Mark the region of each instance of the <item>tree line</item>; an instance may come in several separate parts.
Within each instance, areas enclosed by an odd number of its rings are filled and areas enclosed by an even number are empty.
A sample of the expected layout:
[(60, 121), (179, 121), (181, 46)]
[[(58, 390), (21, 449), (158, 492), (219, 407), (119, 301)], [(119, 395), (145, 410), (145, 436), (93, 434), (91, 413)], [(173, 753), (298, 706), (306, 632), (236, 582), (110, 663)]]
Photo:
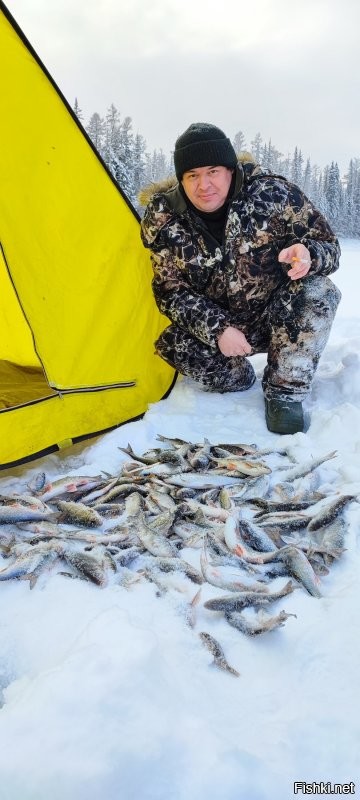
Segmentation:
[[(250, 151), (256, 162), (273, 173), (281, 175), (298, 185), (324, 215), (337, 235), (345, 237), (360, 238), (360, 158), (351, 158), (346, 174), (341, 176), (337, 162), (333, 161), (322, 169), (311, 163), (310, 158), (305, 158), (300, 148), (296, 147), (292, 155), (284, 156), (270, 141), (265, 142), (259, 132), (248, 144), (244, 132), (238, 130), (232, 142), (236, 152)], [(92, 114), (88, 122), (84, 122), (82, 111), (76, 98), (74, 106), (74, 111), (111, 173), (140, 215), (143, 211), (139, 205), (138, 193), (146, 185), (160, 181), (174, 174), (173, 156), (165, 154), (161, 148), (148, 152), (146, 141), (140, 133), (134, 133), (132, 119), (126, 115), (123, 119), (114, 104), (109, 107), (104, 118), (97, 112)]]

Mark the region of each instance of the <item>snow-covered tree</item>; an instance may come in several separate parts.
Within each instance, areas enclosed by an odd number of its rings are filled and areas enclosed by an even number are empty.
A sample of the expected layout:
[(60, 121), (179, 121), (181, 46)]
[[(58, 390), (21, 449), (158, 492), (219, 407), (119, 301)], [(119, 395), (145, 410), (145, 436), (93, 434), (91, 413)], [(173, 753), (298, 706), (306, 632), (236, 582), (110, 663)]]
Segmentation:
[(234, 139), (232, 143), (236, 154), (238, 154), (242, 151), (246, 150), (247, 149), (246, 144), (246, 139), (244, 134), (240, 129), (235, 135)]
[(83, 122), (83, 113), (79, 105), (77, 97), (76, 96), (74, 103), (73, 110), (80, 122)]
[(311, 176), (311, 165), (310, 160), (308, 157), (306, 164), (303, 176), (302, 188), (304, 192), (308, 197), (310, 192)]
[(280, 171), (281, 160), (282, 154), (275, 148), (270, 138), (268, 145), (264, 144), (261, 151), (261, 162), (262, 166), (274, 173), (279, 173)]
[(100, 154), (103, 155), (104, 136), (105, 130), (105, 125), (104, 120), (96, 111), (91, 117), (86, 130), (94, 145)]
[(260, 133), (257, 133), (254, 138), (251, 142), (250, 144), (251, 148), (251, 152), (254, 157), (256, 162), (260, 163), (261, 159), (261, 155), (262, 151), (263, 141)]
[(328, 218), (331, 225), (338, 230), (341, 226), (342, 196), (342, 189), (340, 181), (340, 175), (338, 165), (336, 162), (332, 162), (327, 172), (325, 190), (325, 196), (327, 203), (328, 212), (327, 213)]
[(132, 131), (132, 117), (126, 116), (120, 126), (119, 141), (119, 148), (116, 155), (115, 176), (122, 189), (133, 204), (136, 204), (136, 194), (134, 182), (134, 165), (133, 161), (134, 145), (134, 139)]
[(301, 151), (296, 146), (295, 148), (291, 166), (291, 181), (298, 186), (301, 187), (303, 182), (303, 157)]
[(114, 176), (116, 172), (116, 166), (119, 158), (120, 140), (120, 114), (114, 104), (111, 104), (107, 111), (104, 126), (104, 142), (103, 149), (105, 162)]
[[(289, 153), (285, 158), (270, 139), (268, 143), (264, 142), (259, 131), (250, 143), (250, 149), (256, 162), (276, 174), (282, 175), (300, 187), (329, 221), (335, 233), (342, 235), (360, 237), (360, 158), (351, 159), (347, 174), (341, 178), (337, 162), (333, 162), (322, 170), (316, 165), (312, 167), (308, 157), (304, 168), (304, 160), (301, 150), (296, 146), (292, 158)], [(131, 117), (126, 117), (122, 122), (116, 107), (112, 104), (107, 112), (105, 120), (96, 112), (91, 117), (86, 129), (95, 146), (124, 192), (134, 206), (138, 208), (137, 195), (140, 189), (144, 186), (174, 175), (173, 153), (168, 157), (160, 147), (151, 153), (147, 152), (145, 139), (139, 134), (133, 135)], [(237, 152), (246, 149), (246, 137), (244, 131), (237, 131), (233, 141), (234, 148)], [(81, 119), (82, 113), (76, 97), (74, 107), (75, 114)]]
[(152, 161), (152, 169), (153, 181), (157, 182), (163, 180), (169, 176), (169, 165), (165, 155), (161, 147), (159, 151), (155, 149), (153, 152)]
[(146, 175), (146, 142), (143, 136), (137, 133), (134, 139), (133, 164), (134, 168), (133, 180), (134, 184), (134, 188), (137, 194), (142, 186), (144, 186)]

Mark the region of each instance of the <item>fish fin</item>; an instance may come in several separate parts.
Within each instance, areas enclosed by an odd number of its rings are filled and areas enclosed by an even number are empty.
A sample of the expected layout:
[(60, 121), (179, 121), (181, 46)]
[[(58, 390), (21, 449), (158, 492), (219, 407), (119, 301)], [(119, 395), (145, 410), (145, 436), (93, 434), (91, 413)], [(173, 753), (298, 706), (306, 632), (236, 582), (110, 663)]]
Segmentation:
[(35, 586), (39, 577), (39, 575), (35, 572), (31, 573), (28, 573), (24, 575), (19, 576), (18, 580), (29, 580), (29, 585), (31, 591)]
[(133, 452), (130, 444), (128, 442), (127, 448), (118, 446), (117, 450), (118, 449), (131, 457), (133, 457)]
[(240, 673), (235, 669), (229, 665), (225, 658), (217, 658), (215, 657), (213, 662), (211, 666), (215, 666), (235, 676), (235, 677), (239, 677)]

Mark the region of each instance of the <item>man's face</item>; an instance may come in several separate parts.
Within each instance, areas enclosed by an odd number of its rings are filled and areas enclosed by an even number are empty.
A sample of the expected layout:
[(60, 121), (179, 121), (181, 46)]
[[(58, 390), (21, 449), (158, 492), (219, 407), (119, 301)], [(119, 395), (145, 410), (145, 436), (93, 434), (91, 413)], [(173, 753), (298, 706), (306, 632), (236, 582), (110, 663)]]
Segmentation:
[(198, 209), (205, 212), (211, 212), (220, 208), (224, 203), (228, 194), (232, 177), (232, 170), (222, 166), (207, 166), (195, 168), (184, 173), (182, 179), (182, 185), (187, 196), (193, 205)]

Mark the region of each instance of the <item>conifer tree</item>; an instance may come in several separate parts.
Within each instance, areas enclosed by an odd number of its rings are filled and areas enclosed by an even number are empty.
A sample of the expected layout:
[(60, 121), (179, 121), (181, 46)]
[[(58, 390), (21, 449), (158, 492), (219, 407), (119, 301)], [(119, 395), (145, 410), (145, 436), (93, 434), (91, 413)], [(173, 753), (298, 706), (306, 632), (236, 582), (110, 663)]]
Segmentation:
[(155, 150), (153, 151), (152, 164), (152, 169), (153, 181), (157, 182), (167, 178), (169, 174), (168, 170), (168, 166), (165, 155), (161, 147), (159, 151)]
[(116, 179), (129, 199), (134, 205), (137, 201), (134, 183), (134, 166), (133, 159), (134, 143), (132, 129), (132, 119), (128, 115), (120, 125), (119, 140), (119, 147), (116, 160), (115, 175)]
[(307, 196), (309, 196), (310, 191), (311, 175), (311, 167), (310, 160), (308, 157), (306, 164), (303, 177), (302, 185), (302, 189)]
[(262, 147), (263, 141), (260, 133), (257, 133), (254, 138), (251, 142), (251, 151), (257, 163), (260, 163), (261, 159)]
[(235, 135), (234, 139), (232, 143), (236, 154), (238, 154), (242, 151), (246, 150), (246, 141), (245, 136), (241, 130), (235, 134)]
[(83, 122), (83, 113), (79, 106), (78, 100), (76, 96), (74, 103), (73, 110), (80, 122)]
[(303, 157), (301, 152), (296, 145), (294, 152), (293, 158), (291, 166), (291, 181), (298, 186), (301, 187), (303, 180)]
[(107, 111), (104, 126), (104, 140), (103, 149), (105, 162), (114, 176), (116, 175), (116, 169), (119, 157), (120, 143), (120, 114), (114, 104), (111, 104)]
[(103, 148), (104, 140), (105, 124), (103, 119), (96, 111), (91, 117), (86, 130), (94, 145), (100, 154), (103, 157)]
[[(263, 142), (262, 135), (258, 132), (250, 144), (250, 148), (256, 162), (273, 173), (283, 176), (300, 187), (318, 209), (329, 221), (335, 233), (348, 236), (360, 237), (360, 158), (351, 159), (347, 173), (341, 179), (338, 164), (334, 161), (320, 170), (316, 164), (312, 167), (309, 157), (304, 170), (303, 165), (304, 160), (301, 150), (296, 146), (292, 157), (283, 155), (273, 144), (271, 138), (267, 144)], [(161, 181), (174, 173), (173, 153), (167, 158), (162, 149), (156, 149), (151, 153), (147, 152), (145, 139), (139, 134), (133, 135), (131, 117), (126, 117), (121, 123), (119, 113), (113, 103), (107, 112), (105, 121), (96, 111), (91, 117), (86, 129), (95, 146), (132, 204), (138, 209), (137, 196), (139, 189), (148, 184)], [(233, 141), (234, 148), (237, 152), (246, 149), (245, 133), (238, 130)], [(82, 120), (82, 113), (76, 97), (73, 111)]]
[(325, 193), (326, 200), (327, 202), (328, 218), (331, 225), (338, 230), (341, 225), (342, 191), (340, 180), (339, 168), (337, 163), (332, 162), (327, 174)]
[(143, 136), (137, 133), (134, 140), (134, 150), (133, 155), (134, 171), (133, 175), (134, 189), (137, 195), (141, 187), (143, 187), (145, 183), (146, 173), (146, 142)]

